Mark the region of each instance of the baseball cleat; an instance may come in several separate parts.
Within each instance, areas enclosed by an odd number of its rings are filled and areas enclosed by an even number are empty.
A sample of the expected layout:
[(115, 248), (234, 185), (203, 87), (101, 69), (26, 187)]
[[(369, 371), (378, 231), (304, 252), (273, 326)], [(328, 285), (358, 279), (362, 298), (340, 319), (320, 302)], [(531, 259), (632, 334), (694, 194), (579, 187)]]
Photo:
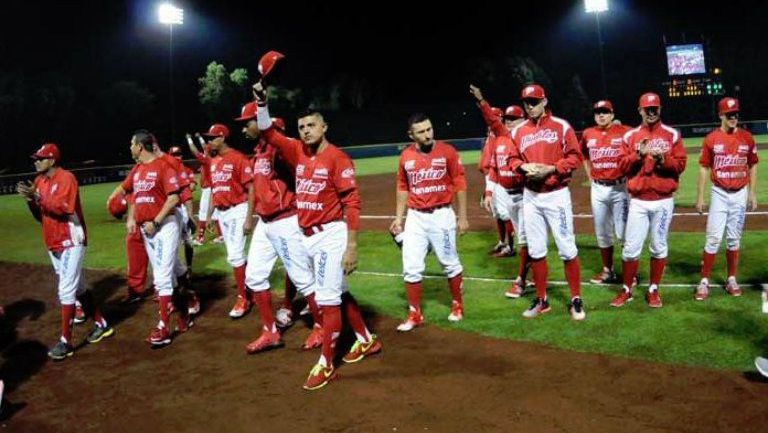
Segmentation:
[(518, 277), (512, 284), (504, 293), (505, 297), (515, 299), (521, 297), (524, 291), (523, 286), (524, 288), (524, 282), (522, 285)]
[(423, 316), (420, 311), (409, 311), (408, 315), (405, 321), (398, 325), (397, 331), (402, 332), (408, 332), (419, 326), (423, 324), (424, 320)]
[(74, 318), (73, 320), (74, 324), (80, 324), (85, 322), (87, 318), (82, 306), (79, 301), (76, 301), (75, 306), (75, 313)]
[(573, 320), (581, 321), (585, 319), (586, 315), (583, 307), (583, 303), (580, 297), (575, 297), (571, 302), (569, 307), (569, 311)]
[(310, 350), (321, 347), (324, 333), (321, 325), (315, 324), (313, 327), (311, 332), (305, 341), (302, 346), (302, 350)]
[(235, 305), (229, 313), (229, 318), (237, 319), (242, 317), (250, 311), (252, 305), (245, 297), (238, 295)]
[(694, 299), (697, 301), (702, 301), (708, 298), (709, 294), (709, 285), (706, 280), (702, 280), (695, 290), (694, 295)]
[(72, 356), (74, 352), (74, 348), (69, 344), (63, 341), (59, 340), (56, 345), (49, 350), (47, 354), (49, 357), (55, 361), (60, 361)]
[(321, 388), (337, 377), (333, 366), (326, 367), (319, 363), (318, 363), (311, 370), (303, 386), (303, 389), (308, 390), (316, 390)]
[(490, 255), (493, 255), (500, 252), (506, 245), (504, 242), (499, 241), (492, 249), (488, 251), (489, 256)]
[(204, 245), (204, 240), (203, 240), (199, 238), (194, 238), (191, 242), (192, 245), (195, 246), (200, 246)]
[(516, 251), (509, 246), (510, 245), (505, 245), (502, 249), (492, 254), (494, 257), (498, 258), (502, 258), (513, 257), (517, 255)]
[(201, 308), (200, 301), (197, 295), (194, 291), (189, 291), (189, 296), (187, 301), (188, 309), (188, 315), (195, 315), (199, 313)]
[(447, 319), (452, 322), (460, 322), (463, 318), (463, 307), (462, 303), (454, 300), (451, 306), (451, 311)]
[(758, 357), (755, 360), (755, 366), (759, 373), (766, 377), (768, 377), (768, 358)]
[(103, 339), (112, 336), (115, 332), (113, 328), (109, 326), (103, 327), (97, 324), (88, 335), (86, 339), (90, 344), (94, 344), (99, 342)]
[(159, 327), (153, 328), (150, 334), (146, 340), (150, 345), (155, 347), (159, 346), (163, 346), (167, 345), (171, 343), (171, 337), (170, 333), (167, 328), (163, 326), (164, 327)]
[(212, 243), (216, 244), (220, 244), (224, 243), (224, 237), (222, 236), (218, 236), (212, 240)]
[(261, 335), (257, 339), (246, 345), (246, 352), (249, 354), (253, 354), (270, 349), (280, 347), (284, 345), (279, 332), (263, 331)]
[(659, 293), (657, 289), (653, 291), (649, 292), (646, 295), (646, 300), (649, 307), (654, 308), (661, 308), (662, 306), (662, 301)]
[(767, 314), (768, 314), (768, 291), (764, 290), (761, 294), (762, 304), (762, 313)]
[(382, 344), (378, 337), (372, 333), (371, 338), (368, 342), (355, 341), (349, 352), (342, 358), (345, 363), (355, 363), (360, 361), (364, 358), (375, 354), (381, 352), (382, 348)]
[(611, 302), (609, 306), (618, 307), (622, 307), (627, 303), (632, 301), (633, 299), (631, 291), (625, 290), (627, 289), (622, 289), (614, 298)]
[(594, 284), (607, 284), (614, 283), (618, 281), (616, 274), (612, 270), (604, 269), (595, 275), (591, 279), (590, 277), (590, 282)]
[(739, 286), (734, 277), (729, 277), (725, 288), (726, 292), (731, 296), (735, 297), (739, 297), (742, 295), (742, 291)]
[(523, 312), (523, 318), (534, 318), (538, 316), (546, 313), (550, 311), (551, 307), (546, 299), (539, 298), (535, 298), (530, 306), (527, 310)]
[(282, 307), (277, 310), (275, 316), (275, 320), (278, 327), (285, 328), (290, 327), (293, 323), (292, 314), (293, 316), (292, 310), (288, 308)]

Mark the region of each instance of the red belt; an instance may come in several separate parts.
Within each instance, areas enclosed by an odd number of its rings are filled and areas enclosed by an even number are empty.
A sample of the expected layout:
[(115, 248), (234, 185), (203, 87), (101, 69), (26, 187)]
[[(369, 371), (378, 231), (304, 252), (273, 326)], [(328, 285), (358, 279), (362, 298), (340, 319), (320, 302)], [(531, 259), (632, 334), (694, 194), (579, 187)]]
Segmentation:
[(417, 208), (412, 210), (415, 210), (424, 213), (434, 213), (436, 210), (444, 208), (450, 207), (450, 204), (443, 204), (437, 206), (419, 209)]
[(326, 226), (334, 222), (341, 221), (339, 220), (335, 220), (325, 223), (323, 223), (307, 227), (301, 227), (301, 229), (304, 235), (308, 237), (321, 232), (325, 230)]

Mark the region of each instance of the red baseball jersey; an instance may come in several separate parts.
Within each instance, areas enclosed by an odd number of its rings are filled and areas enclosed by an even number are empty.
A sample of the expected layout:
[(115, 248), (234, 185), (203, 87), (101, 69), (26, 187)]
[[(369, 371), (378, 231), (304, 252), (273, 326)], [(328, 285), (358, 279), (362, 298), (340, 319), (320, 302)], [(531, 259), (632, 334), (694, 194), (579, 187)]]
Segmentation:
[(153, 220), (161, 211), (168, 196), (172, 194), (178, 194), (180, 190), (178, 178), (175, 170), (164, 159), (156, 158), (149, 162), (137, 164), (131, 171), (121, 185), (124, 191), (132, 194), (132, 203), (134, 207), (134, 219), (139, 224)]
[(524, 176), (515, 170), (511, 168), (510, 163), (512, 160), (510, 157), (514, 144), (511, 138), (507, 136), (501, 136), (495, 138), (493, 145), (494, 149), (494, 154), (491, 162), (491, 166), (489, 172), (489, 180), (508, 190), (515, 190), (523, 187), (524, 183)]
[[(659, 122), (651, 126), (642, 125), (630, 130), (624, 135), (620, 162), (620, 168), (627, 178), (627, 190), (632, 197), (644, 200), (657, 200), (671, 197), (678, 187), (680, 174), (684, 171), (687, 158), (679, 131)], [(659, 163), (650, 155), (640, 157), (637, 151), (639, 144), (645, 140), (647, 150), (663, 151), (663, 162)]]
[(581, 163), (581, 155), (577, 138), (573, 129), (568, 122), (545, 112), (537, 121), (528, 119), (517, 125), (510, 131), (514, 145), (509, 157), (509, 167), (517, 172), (523, 163), (537, 163), (555, 166), (556, 171), (542, 180), (535, 181), (525, 177), (525, 187), (533, 191), (542, 192), (554, 191), (566, 186), (570, 182), (573, 170), (577, 169)]
[(590, 161), (591, 169), (591, 178), (594, 180), (616, 180), (625, 176), (619, 168), (619, 162), (624, 135), (630, 128), (626, 126), (611, 124), (607, 128), (593, 127), (588, 128), (583, 131), (581, 141), (581, 149), (583, 156)]
[(241, 152), (230, 147), (226, 151), (220, 152), (218, 156), (211, 161), (212, 201), (215, 208), (227, 208), (247, 201), (248, 195), (247, 187), (253, 180), (253, 172), (251, 162)]
[(407, 207), (414, 209), (422, 210), (451, 204), (455, 192), (467, 190), (466, 180), (463, 167), (458, 154), (453, 146), (441, 141), (435, 141), (430, 152), (426, 153), (420, 151), (415, 143), (405, 148), (402, 152), (400, 157), (397, 178), (397, 191), (408, 191)]
[(253, 164), (253, 179), (255, 191), (255, 201), (254, 212), (267, 221), (281, 215), (287, 215), (295, 213), (295, 177), (292, 169), (278, 153), (276, 148), (261, 140), (254, 149)]
[(345, 214), (349, 230), (359, 229), (360, 197), (355, 178), (354, 166), (348, 155), (330, 143), (322, 152), (312, 155), (305, 148), (303, 143), (299, 140), (286, 137), (272, 127), (263, 132), (265, 140), (276, 148), (287, 163), (295, 169), (296, 187), (296, 206), (298, 210), (299, 223), (302, 229), (342, 219)]
[[(197, 184), (197, 182), (194, 175), (194, 170), (187, 166), (182, 164), (183, 169), (187, 179), (189, 181), (189, 185), (196, 184)], [(190, 197), (191, 195), (191, 189), (190, 191)]]
[(44, 243), (50, 251), (58, 252), (69, 247), (87, 244), (86, 229), (79, 196), (78, 183), (74, 175), (70, 172), (61, 168), (56, 168), (52, 176), (39, 175), (35, 178), (33, 186), (39, 197), (38, 201), (27, 202), (35, 216), (41, 223)]
[(492, 113), (492, 107), (484, 100), (479, 103), (479, 107), (484, 120), (488, 128), (488, 133), (481, 152), (481, 156), (478, 164), (478, 168), (482, 173), (487, 175), (490, 169), (495, 150), (494, 145), (495, 137), (500, 136), (509, 136), (509, 132), (504, 126), (501, 119)]
[(173, 168), (176, 174), (179, 185), (180, 205), (192, 199), (192, 193), (188, 186), (194, 182), (194, 177), (190, 175), (187, 169), (181, 160), (167, 153), (161, 153), (160, 158)]
[(728, 191), (736, 191), (749, 184), (749, 169), (758, 162), (757, 150), (754, 139), (751, 133), (741, 128), (737, 128), (731, 133), (724, 132), (720, 127), (706, 135), (703, 143), (699, 161), (700, 165), (711, 169), (711, 179), (713, 184)]
[(212, 158), (208, 156), (203, 153), (198, 152), (194, 154), (194, 155), (197, 160), (200, 164), (198, 170), (200, 174), (200, 188), (211, 188), (211, 175), (210, 170), (211, 162)]

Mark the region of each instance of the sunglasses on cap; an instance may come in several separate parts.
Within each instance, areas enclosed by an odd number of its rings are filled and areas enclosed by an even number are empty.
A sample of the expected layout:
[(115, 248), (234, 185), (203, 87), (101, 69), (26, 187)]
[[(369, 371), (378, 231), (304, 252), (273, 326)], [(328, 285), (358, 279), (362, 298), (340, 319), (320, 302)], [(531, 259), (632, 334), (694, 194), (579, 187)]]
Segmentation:
[(731, 112), (727, 113), (724, 113), (724, 116), (728, 119), (739, 119), (739, 112)]
[(539, 105), (543, 100), (543, 99), (530, 98), (526, 98), (522, 100), (523, 104), (529, 106), (534, 107)]
[(657, 115), (659, 112), (659, 107), (647, 107), (643, 109), (648, 115)]

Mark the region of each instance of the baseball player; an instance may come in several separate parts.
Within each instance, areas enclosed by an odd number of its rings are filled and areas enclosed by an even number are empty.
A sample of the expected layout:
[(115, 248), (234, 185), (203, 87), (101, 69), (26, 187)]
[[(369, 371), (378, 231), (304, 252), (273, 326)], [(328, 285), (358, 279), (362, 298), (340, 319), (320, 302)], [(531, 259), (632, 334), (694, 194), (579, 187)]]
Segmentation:
[[(203, 245), (205, 241), (205, 232), (207, 227), (208, 217), (208, 213), (211, 208), (210, 202), (211, 194), (211, 176), (210, 169), (212, 156), (214, 156), (209, 144), (206, 144), (198, 132), (195, 136), (201, 141), (202, 152), (197, 148), (190, 134), (186, 134), (186, 139), (190, 150), (199, 163), (200, 183), (201, 192), (198, 213), (197, 233), (192, 243), (197, 246)], [(213, 229), (215, 233), (214, 243), (223, 243), (223, 239), (218, 222), (218, 215), (214, 208), (212, 212)]]
[(328, 127), (320, 113), (310, 110), (298, 115), (298, 129), (301, 140), (289, 138), (272, 127), (262, 82), (254, 84), (254, 94), (259, 105), (257, 112), (257, 123), (267, 142), (276, 148), (284, 160), (295, 170), (296, 186), (296, 201), (299, 223), (304, 236), (302, 242), (311, 262), (314, 279), (315, 299), (321, 310), (323, 330), (323, 340), (320, 359), (310, 372), (303, 386), (307, 390), (315, 390), (323, 387), (336, 377), (333, 361), (336, 342), (342, 326), (341, 305), (358, 340), (342, 360), (347, 363), (357, 362), (382, 350), (382, 344), (377, 336), (370, 333), (366, 326), (355, 298), (348, 292), (344, 276), (357, 268), (357, 233), (359, 226), (360, 200), (352, 160), (343, 152), (328, 141), (325, 135)]
[[(302, 243), (303, 235), (299, 226), (295, 198), (295, 177), (292, 169), (277, 153), (276, 149), (261, 138), (256, 119), (257, 106), (255, 101), (244, 106), (237, 121), (244, 122), (243, 132), (248, 140), (256, 140), (253, 160), (253, 187), (249, 199), (251, 203), (250, 207), (261, 221), (254, 229), (253, 213), (246, 216), (245, 226), (247, 232), (253, 231), (249, 249), (246, 270), (246, 287), (251, 290), (261, 318), (263, 328), (260, 336), (245, 347), (248, 354), (283, 345), (272, 311), (269, 276), (278, 256), (285, 265), (288, 276), (310, 305), (315, 321), (314, 328), (301, 348), (308, 350), (322, 345), (322, 323), (312, 287), (313, 277), (307, 254)], [(273, 119), (274, 126), (284, 131), (284, 122), (280, 119)]]
[(678, 189), (679, 177), (685, 168), (687, 159), (680, 132), (660, 122), (661, 102), (659, 96), (654, 93), (644, 93), (639, 100), (639, 112), (642, 118), (642, 124), (624, 134), (620, 161), (620, 169), (627, 177), (627, 189), (630, 196), (629, 208), (622, 257), (623, 287), (610, 304), (615, 307), (620, 307), (632, 299), (631, 290), (637, 274), (638, 262), (645, 239), (650, 230), (650, 282), (646, 299), (649, 306), (653, 308), (662, 308), (662, 300), (658, 290), (667, 260), (668, 250), (667, 240), (669, 227), (673, 216), (674, 204), (673, 194)]
[(596, 125), (583, 131), (581, 141), (581, 149), (584, 159), (584, 166), (591, 181), (590, 197), (597, 243), (601, 253), (602, 269), (589, 280), (593, 283), (614, 283), (618, 281), (613, 265), (614, 237), (620, 246), (623, 242), (628, 208), (628, 198), (626, 190), (626, 180), (623, 172), (618, 168), (623, 136), (630, 128), (614, 123), (614, 110), (611, 101), (601, 100), (593, 104), (593, 112)]
[(706, 241), (702, 257), (701, 281), (694, 294), (696, 301), (708, 298), (710, 273), (725, 230), (726, 233), (727, 282), (724, 290), (731, 296), (741, 296), (741, 290), (736, 279), (740, 242), (747, 208), (752, 211), (757, 209), (756, 187), (758, 158), (756, 145), (752, 134), (738, 125), (740, 107), (738, 99), (727, 97), (719, 101), (718, 110), (721, 126), (705, 136), (699, 160), (700, 167), (697, 188), (697, 197), (696, 208), (700, 214), (704, 209), (704, 187), (707, 177), (711, 178), (712, 186), (706, 233)]
[[(419, 113), (411, 116), (408, 121), (408, 135), (414, 142), (402, 151), (398, 166), (396, 216), (390, 227), (390, 231), (403, 233), (402, 259), (406, 293), (408, 301), (408, 316), (396, 329), (401, 332), (407, 332), (421, 325), (424, 320), (420, 305), (423, 275), (428, 245), (432, 247), (447, 278), (452, 298), (449, 321), (456, 322), (463, 320), (463, 304), (462, 299), (463, 269), (458, 256), (456, 242), (456, 231), (462, 234), (469, 230), (466, 209), (466, 177), (458, 154), (452, 145), (434, 139), (434, 132), (431, 121), (426, 115)], [(458, 207), (458, 218), (451, 205), (455, 194)], [(403, 220), (408, 207), (406, 223), (403, 228)]]
[(523, 222), (537, 295), (529, 308), (522, 315), (527, 318), (534, 318), (551, 310), (546, 292), (548, 271), (547, 262), (547, 226), (551, 231), (565, 268), (565, 275), (570, 291), (569, 311), (573, 320), (582, 320), (586, 317), (580, 291), (580, 267), (574, 233), (571, 199), (568, 187), (573, 171), (581, 165), (581, 157), (575, 132), (568, 122), (552, 115), (547, 107), (548, 103), (544, 89), (540, 85), (532, 84), (522, 88), (521, 96), (528, 119), (511, 129), (511, 136), (514, 143), (509, 158), (509, 168), (525, 175), (523, 198)]
[(91, 292), (85, 288), (85, 282), (82, 276), (82, 267), (87, 241), (87, 235), (80, 200), (77, 180), (73, 174), (59, 166), (60, 150), (55, 143), (46, 143), (32, 155), (37, 175), (33, 182), (19, 182), (16, 187), (17, 192), (25, 199), (32, 214), (42, 225), (43, 239), (58, 278), (58, 295), (61, 306), (61, 334), (59, 340), (48, 352), (48, 356), (54, 360), (62, 360), (74, 354), (74, 348), (72, 342), (72, 326), (75, 313), (75, 300), (79, 299), (86, 313), (94, 318), (95, 326), (85, 339), (90, 343), (96, 343), (114, 334), (114, 329), (108, 325), (99, 308), (95, 304)]
[[(520, 251), (519, 271), (511, 286), (505, 292), (505, 296), (509, 298), (519, 298), (524, 291), (527, 272), (529, 268), (529, 260), (527, 242), (523, 224), (523, 192), (524, 176), (509, 167), (510, 160), (509, 155), (512, 149), (510, 134), (511, 129), (524, 121), (524, 112), (518, 105), (511, 105), (505, 109), (503, 120), (503, 126), (500, 120), (492, 114), (490, 105), (485, 100), (479, 88), (470, 85), (470, 92), (477, 100), (485, 121), (495, 133), (493, 156), (490, 161), (486, 185), (484, 204), (486, 209), (493, 208), (500, 209), (510, 217), (512, 228), (509, 233), (517, 232)], [(510, 250), (514, 251), (510, 242)]]
[(193, 244), (195, 229), (192, 217), (194, 213), (192, 195), (196, 186), (196, 182), (193, 170), (183, 164), (183, 156), (181, 148), (177, 146), (172, 146), (167, 153), (178, 161), (180, 170), (187, 181), (187, 193), (185, 193), (186, 200), (182, 201), (182, 206), (178, 206), (183, 225), (181, 228), (182, 232), (182, 245), (184, 249), (185, 263), (188, 268), (192, 266), (194, 253)]
[(176, 310), (180, 312), (177, 332), (185, 332), (192, 324), (188, 312), (188, 302), (180, 293), (172, 300), (174, 293), (174, 280), (180, 234), (179, 220), (175, 214), (175, 209), (179, 202), (180, 186), (175, 170), (161, 157), (157, 155), (157, 144), (153, 135), (145, 130), (137, 130), (132, 137), (130, 148), (132, 156), (140, 162), (120, 186), (124, 192), (133, 194), (133, 206), (129, 207), (129, 212), (126, 227), (129, 232), (140, 230), (153, 271), (154, 285), (158, 295), (160, 321), (146, 340), (153, 346), (163, 346), (171, 343), (172, 337), (169, 327), (170, 306), (172, 301), (177, 304)]
[[(125, 240), (127, 261), (127, 285), (128, 293), (122, 302), (129, 303), (139, 302), (152, 293), (146, 289), (146, 279), (149, 260), (144, 245), (143, 237), (138, 229), (126, 232)], [(115, 218), (120, 219), (128, 212), (129, 204), (132, 200), (132, 194), (124, 194), (121, 187), (109, 197), (107, 203), (108, 210)], [(126, 177), (131, 177), (136, 167), (135, 165)]]
[(213, 124), (205, 135), (209, 140), (211, 147), (217, 154), (217, 158), (211, 160), (212, 200), (212, 205), (218, 212), (227, 252), (227, 261), (232, 266), (237, 288), (237, 296), (235, 304), (229, 313), (230, 318), (237, 319), (243, 317), (251, 308), (252, 304), (246, 293), (246, 256), (245, 252), (246, 236), (245, 230), (246, 216), (252, 214), (251, 204), (248, 199), (252, 187), (253, 175), (252, 165), (246, 156), (237, 150), (228, 146), (226, 141), (230, 134), (229, 130), (224, 124)]

